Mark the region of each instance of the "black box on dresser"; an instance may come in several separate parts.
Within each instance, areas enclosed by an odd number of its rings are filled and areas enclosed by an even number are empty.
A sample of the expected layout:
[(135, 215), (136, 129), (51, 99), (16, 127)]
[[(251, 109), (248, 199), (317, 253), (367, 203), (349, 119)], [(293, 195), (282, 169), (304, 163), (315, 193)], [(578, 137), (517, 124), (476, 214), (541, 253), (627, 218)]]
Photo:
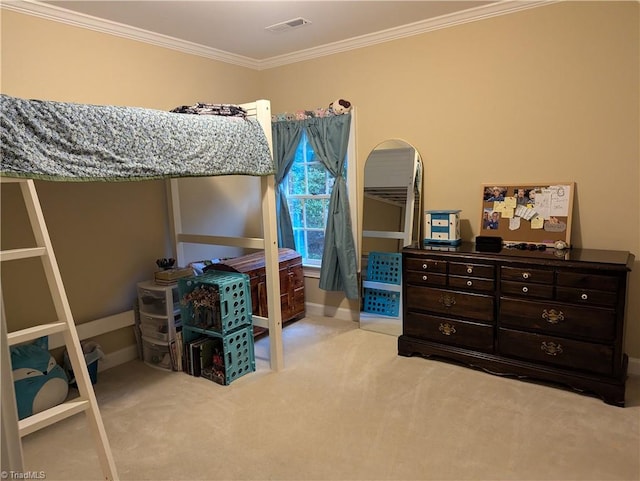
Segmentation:
[(628, 358), (624, 351), (625, 308), (628, 276), (635, 257), (628, 252), (584, 249), (532, 251), (504, 248), (497, 252), (478, 251), (473, 243), (464, 243), (457, 248), (442, 250), (437, 247), (404, 247), (403, 252), (403, 332), (398, 341), (398, 353), (405, 356), (418, 355), (454, 361), (495, 374), (535, 380), (566, 386), (578, 391), (599, 396), (608, 404), (624, 406)]

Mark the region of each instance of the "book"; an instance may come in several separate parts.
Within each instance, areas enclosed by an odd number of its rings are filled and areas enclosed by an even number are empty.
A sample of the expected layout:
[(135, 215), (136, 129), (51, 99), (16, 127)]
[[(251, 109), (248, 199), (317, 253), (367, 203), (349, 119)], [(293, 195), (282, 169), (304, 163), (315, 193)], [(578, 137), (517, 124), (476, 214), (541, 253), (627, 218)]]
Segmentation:
[(177, 331), (176, 334), (175, 344), (176, 348), (176, 371), (183, 371), (183, 340), (181, 331)]
[(154, 276), (156, 283), (160, 284), (169, 282), (174, 281), (174, 282), (181, 278), (193, 276), (193, 269), (190, 267), (176, 267), (178, 268), (167, 269), (155, 272)]
[(186, 342), (184, 346), (183, 360), (184, 372), (194, 376), (194, 346), (205, 339), (207, 339), (203, 337), (199, 337), (192, 340)]
[(193, 376), (198, 377), (201, 375), (201, 353), (202, 345), (208, 342), (209, 338), (204, 337), (196, 340), (191, 345), (191, 368)]
[(226, 385), (226, 370), (224, 354), (224, 349), (222, 340), (218, 338), (211, 338), (211, 342), (207, 344), (202, 358), (201, 377), (208, 379), (222, 385)]
[(169, 350), (171, 361), (171, 367), (173, 371), (178, 371), (177, 356), (177, 344), (175, 339), (169, 342)]

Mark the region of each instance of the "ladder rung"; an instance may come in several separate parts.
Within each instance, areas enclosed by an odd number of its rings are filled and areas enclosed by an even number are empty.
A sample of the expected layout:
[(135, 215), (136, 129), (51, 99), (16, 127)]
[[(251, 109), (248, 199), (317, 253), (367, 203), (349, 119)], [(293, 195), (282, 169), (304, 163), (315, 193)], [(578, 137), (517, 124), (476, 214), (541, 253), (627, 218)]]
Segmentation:
[(64, 332), (68, 327), (65, 322), (56, 322), (36, 326), (8, 333), (7, 338), (10, 346), (15, 345), (55, 333)]
[(34, 248), (24, 248), (0, 251), (0, 261), (6, 261), (29, 258), (35, 257), (39, 257), (45, 255), (46, 251), (46, 247), (36, 247)]
[(87, 400), (79, 400), (75, 399), (38, 413), (19, 421), (19, 431), (21, 438), (36, 431), (88, 409), (90, 405)]

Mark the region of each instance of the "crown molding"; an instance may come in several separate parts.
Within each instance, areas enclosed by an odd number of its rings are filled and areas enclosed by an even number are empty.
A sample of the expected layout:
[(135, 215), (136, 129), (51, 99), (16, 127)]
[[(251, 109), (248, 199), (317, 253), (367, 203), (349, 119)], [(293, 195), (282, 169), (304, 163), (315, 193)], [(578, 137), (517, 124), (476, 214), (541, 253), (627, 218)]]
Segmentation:
[(24, 14), (30, 15), (45, 19), (116, 36), (123, 38), (146, 43), (174, 50), (207, 58), (254, 69), (258, 69), (257, 60), (198, 44), (123, 24), (71, 11), (55, 6), (32, 0), (1, 0), (0, 8)]
[(260, 60), (250, 58), (119, 23), (71, 11), (52, 5), (39, 2), (35, 0), (1, 0), (0, 8), (45, 19), (170, 49), (256, 70), (263, 70), (365, 47), (381, 43), (481, 20), (555, 3), (562, 0), (506, 0), (439, 17), (344, 40), (313, 48)]
[(260, 70), (272, 68), (356, 49), (420, 34), (499, 16), (513, 13), (524, 10), (556, 3), (563, 0), (505, 0), (497, 3), (477, 7), (461, 12), (445, 15), (435, 18), (417, 22), (337, 42), (284, 55), (269, 58), (257, 62)]

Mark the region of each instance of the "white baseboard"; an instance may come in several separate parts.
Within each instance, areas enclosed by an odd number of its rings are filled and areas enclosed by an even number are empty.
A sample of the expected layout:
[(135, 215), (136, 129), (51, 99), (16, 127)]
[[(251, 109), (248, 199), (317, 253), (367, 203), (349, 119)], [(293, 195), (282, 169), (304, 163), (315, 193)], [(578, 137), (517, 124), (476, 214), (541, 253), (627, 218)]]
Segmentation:
[(307, 315), (313, 316), (313, 315), (333, 318), (341, 320), (352, 321), (359, 321), (359, 312), (355, 312), (348, 308), (344, 308), (328, 306), (321, 304), (306, 302), (305, 305)]
[(629, 360), (628, 369), (628, 374), (635, 375), (640, 375), (640, 359), (638, 358), (631, 358), (630, 356)]

